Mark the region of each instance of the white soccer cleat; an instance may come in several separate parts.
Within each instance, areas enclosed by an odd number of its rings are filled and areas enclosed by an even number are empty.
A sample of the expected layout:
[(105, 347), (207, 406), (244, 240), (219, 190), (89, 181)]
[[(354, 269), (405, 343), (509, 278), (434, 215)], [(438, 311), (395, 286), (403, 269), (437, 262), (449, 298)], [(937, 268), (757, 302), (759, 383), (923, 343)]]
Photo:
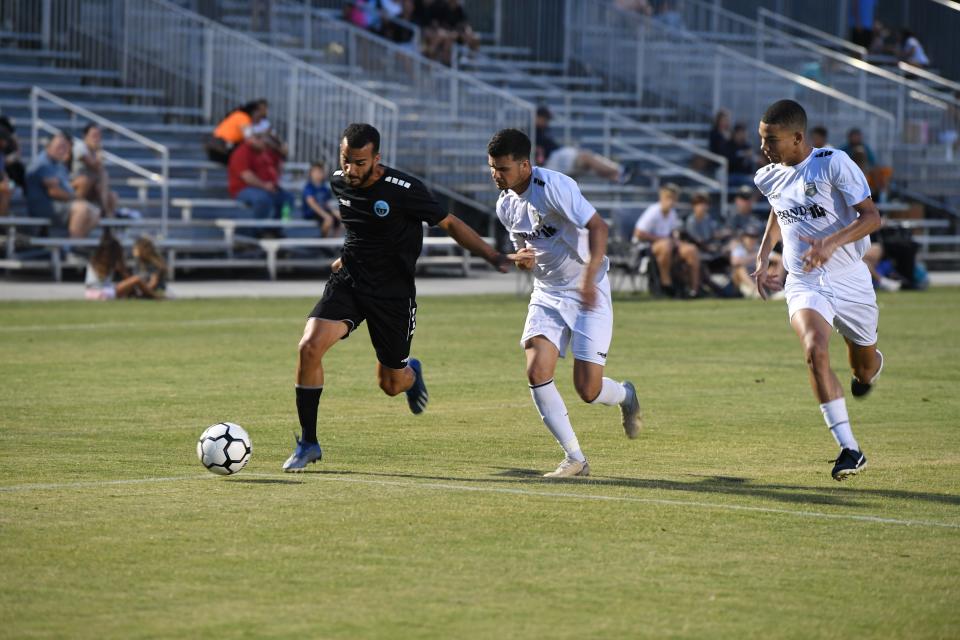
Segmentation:
[(588, 461), (585, 460), (581, 462), (568, 457), (566, 457), (554, 471), (544, 474), (543, 478), (561, 478), (579, 476), (589, 476), (590, 472)]
[(620, 407), (622, 418), (622, 423), (626, 436), (631, 439), (638, 437), (643, 421), (643, 413), (639, 401), (636, 390), (632, 382), (624, 380), (623, 385), (626, 390), (626, 396)]

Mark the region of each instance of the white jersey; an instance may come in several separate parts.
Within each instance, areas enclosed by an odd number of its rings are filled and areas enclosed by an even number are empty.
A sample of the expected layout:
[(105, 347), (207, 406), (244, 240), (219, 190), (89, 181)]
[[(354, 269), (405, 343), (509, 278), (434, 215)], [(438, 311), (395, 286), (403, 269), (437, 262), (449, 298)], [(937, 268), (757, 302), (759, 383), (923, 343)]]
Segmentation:
[[(853, 206), (870, 197), (870, 189), (863, 173), (844, 152), (836, 149), (814, 149), (804, 161), (794, 166), (770, 164), (757, 171), (754, 181), (776, 214), (782, 235), (784, 265), (791, 275), (800, 276), (804, 274), (802, 257), (811, 245), (800, 240), (800, 236), (823, 238), (853, 223), (859, 217)], [(810, 275), (847, 269), (859, 263), (870, 244), (869, 237), (839, 247), (825, 265), (811, 270)]]
[[(584, 227), (597, 211), (584, 197), (575, 181), (564, 174), (539, 167), (534, 167), (528, 188), (521, 195), (509, 189), (501, 192), (497, 205), (497, 216), (510, 235), (511, 240), (516, 248), (531, 247), (535, 252), (534, 285), (536, 289), (551, 291), (578, 290), (589, 259), (588, 231)], [(604, 256), (604, 263), (597, 276), (599, 282), (608, 271), (608, 259)]]

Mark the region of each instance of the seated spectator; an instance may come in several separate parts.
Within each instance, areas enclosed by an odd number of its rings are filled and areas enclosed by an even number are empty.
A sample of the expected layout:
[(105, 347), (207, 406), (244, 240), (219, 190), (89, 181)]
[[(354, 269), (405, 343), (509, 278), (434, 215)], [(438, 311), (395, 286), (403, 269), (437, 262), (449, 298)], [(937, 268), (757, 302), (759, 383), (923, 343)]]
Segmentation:
[(709, 197), (706, 193), (698, 192), (691, 197), (692, 214), (685, 221), (685, 231), (690, 241), (697, 245), (701, 252), (710, 253), (716, 252), (720, 246), (720, 226), (716, 219), (711, 216), (709, 210)]
[(161, 299), (166, 297), (166, 286), (167, 264), (156, 248), (152, 241), (144, 235), (135, 242), (132, 253), (136, 263), (136, 267), (134, 275), (137, 279), (138, 291), (141, 297), (153, 299)]
[(88, 123), (83, 130), (83, 138), (74, 140), (72, 158), (72, 184), (78, 196), (99, 207), (106, 217), (112, 217), (116, 211), (118, 199), (117, 194), (109, 189), (109, 177), (103, 160), (102, 145), (102, 131), (95, 123)]
[(729, 111), (722, 109), (716, 113), (712, 127), (709, 134), (709, 151), (719, 156), (727, 157), (727, 151), (731, 136), (731, 117)]
[(873, 280), (874, 288), (886, 291), (925, 289), (929, 283), (925, 270), (915, 259), (920, 247), (914, 240), (909, 230), (884, 218), (884, 223), (876, 233), (871, 235), (871, 244), (863, 256), (863, 260), (867, 265)]
[(333, 198), (332, 191), (326, 179), (325, 162), (317, 161), (311, 165), (306, 183), (302, 193), (304, 219), (313, 220), (319, 225), (322, 237), (328, 237), (332, 235), (337, 235), (341, 228), (340, 213), (329, 206), (329, 202)]
[(259, 99), (250, 102), (233, 110), (218, 124), (210, 138), (206, 141), (205, 146), (208, 157), (211, 161), (227, 165), (231, 154), (244, 141), (247, 128), (257, 124), (266, 118), (268, 113), (268, 103), (266, 99)]
[(862, 131), (858, 128), (853, 128), (848, 131), (847, 138), (847, 143), (839, 149), (852, 158), (852, 152), (855, 147), (861, 147), (866, 154), (868, 165), (871, 167), (877, 164), (876, 158), (872, 150), (864, 141)]
[(8, 177), (5, 168), (5, 155), (0, 151), (0, 216), (6, 216), (9, 212), (9, 206), (13, 191), (12, 182)]
[(0, 114), (0, 154), (6, 175), (16, 185), (25, 191), (25, 179), (26, 171), (20, 156), (20, 146), (12, 120), (6, 116)]
[(634, 242), (649, 242), (658, 270), (661, 287), (666, 295), (675, 295), (676, 289), (674, 283), (674, 267), (685, 268), (685, 282), (689, 285), (686, 292), (689, 297), (696, 297), (700, 295), (701, 274), (700, 253), (695, 244), (679, 239), (680, 220), (675, 208), (680, 189), (674, 184), (666, 184), (659, 189), (659, 202), (648, 207), (639, 218), (634, 229), (633, 238)]
[(573, 146), (560, 146), (549, 132), (549, 124), (553, 116), (548, 107), (542, 106), (536, 110), (536, 162), (539, 166), (562, 173), (574, 178), (588, 172), (615, 183), (629, 181), (630, 176), (619, 163), (589, 150)]
[(268, 148), (263, 134), (253, 134), (239, 145), (230, 158), (228, 166), (229, 191), (231, 196), (252, 208), (257, 219), (285, 219), (284, 211), (289, 212), (293, 202), (292, 196), (280, 187), (282, 160), (278, 153), (272, 149)]
[(136, 293), (139, 279), (129, 274), (124, 258), (123, 248), (109, 230), (104, 230), (99, 244), (87, 265), (85, 279), (85, 299), (102, 301), (133, 296)]
[(753, 185), (753, 179), (757, 169), (756, 159), (753, 147), (748, 140), (745, 124), (738, 123), (734, 126), (731, 139), (728, 145), (726, 155), (728, 159), (729, 175), (728, 181), (730, 186)]
[(98, 207), (77, 197), (70, 183), (68, 170), (66, 165), (71, 149), (69, 139), (64, 135), (59, 133), (52, 136), (45, 148), (32, 163), (26, 175), (26, 198), (28, 211), (31, 216), (47, 218), (51, 220), (54, 229), (66, 229), (71, 237), (79, 238), (84, 237), (99, 223), (100, 211)]
[(675, 3), (668, 0), (662, 0), (659, 9), (655, 15), (655, 19), (667, 27), (679, 30), (686, 30), (686, 25), (680, 12), (675, 5)]
[(729, 258), (731, 280), (734, 285), (744, 297), (753, 298), (759, 297), (755, 282), (751, 276), (756, 266), (756, 258), (759, 247), (759, 238), (762, 232), (758, 224), (754, 226), (749, 226), (740, 231), (738, 235), (731, 244)]
[(889, 191), (894, 168), (887, 166), (871, 166), (868, 160), (868, 155), (866, 147), (862, 144), (852, 148), (850, 154), (851, 160), (859, 167), (866, 177), (871, 190), (871, 195), (874, 200), (881, 203), (889, 201)]
[(475, 53), (479, 48), (479, 38), (473, 30), (462, 4), (461, 0), (442, 0), (438, 3), (437, 20), (439, 28), (443, 30), (447, 39), (452, 43), (466, 46)]
[(877, 0), (856, 0), (848, 5), (848, 22), (850, 30), (850, 41), (855, 44), (864, 47), (868, 47), (872, 41), (873, 35), (872, 30), (874, 25)]
[(810, 143), (813, 148), (833, 148), (828, 142), (828, 131), (823, 125), (810, 128)]
[(755, 227), (760, 223), (753, 212), (753, 208), (755, 200), (755, 193), (754, 189), (745, 185), (739, 188), (734, 197), (734, 213), (725, 223), (724, 235), (729, 238), (735, 240), (739, 237), (742, 232)]
[(898, 55), (899, 59), (913, 66), (924, 68), (930, 66), (930, 61), (923, 47), (917, 37), (908, 29), (904, 28), (900, 30), (901, 40), (900, 50)]

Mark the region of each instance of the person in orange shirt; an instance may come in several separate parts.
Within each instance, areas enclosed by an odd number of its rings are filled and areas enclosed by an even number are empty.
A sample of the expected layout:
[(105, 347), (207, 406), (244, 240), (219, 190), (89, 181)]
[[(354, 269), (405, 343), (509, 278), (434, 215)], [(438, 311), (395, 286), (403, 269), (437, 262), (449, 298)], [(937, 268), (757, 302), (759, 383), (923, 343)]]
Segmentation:
[(212, 161), (227, 165), (233, 150), (243, 142), (246, 136), (246, 130), (262, 121), (267, 117), (268, 109), (268, 101), (262, 98), (247, 103), (230, 112), (217, 126), (205, 146), (208, 158)]

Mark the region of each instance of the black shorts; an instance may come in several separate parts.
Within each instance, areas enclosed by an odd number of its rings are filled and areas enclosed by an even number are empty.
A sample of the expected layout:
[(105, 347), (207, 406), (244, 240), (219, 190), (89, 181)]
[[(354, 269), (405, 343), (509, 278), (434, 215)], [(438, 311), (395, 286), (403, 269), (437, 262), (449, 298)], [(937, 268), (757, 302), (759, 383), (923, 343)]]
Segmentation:
[(416, 302), (414, 298), (381, 298), (356, 292), (351, 286), (334, 276), (327, 282), (322, 297), (308, 317), (346, 322), (349, 327), (348, 337), (363, 321), (367, 321), (369, 334), (379, 362), (388, 368), (401, 369), (406, 368), (416, 324)]

